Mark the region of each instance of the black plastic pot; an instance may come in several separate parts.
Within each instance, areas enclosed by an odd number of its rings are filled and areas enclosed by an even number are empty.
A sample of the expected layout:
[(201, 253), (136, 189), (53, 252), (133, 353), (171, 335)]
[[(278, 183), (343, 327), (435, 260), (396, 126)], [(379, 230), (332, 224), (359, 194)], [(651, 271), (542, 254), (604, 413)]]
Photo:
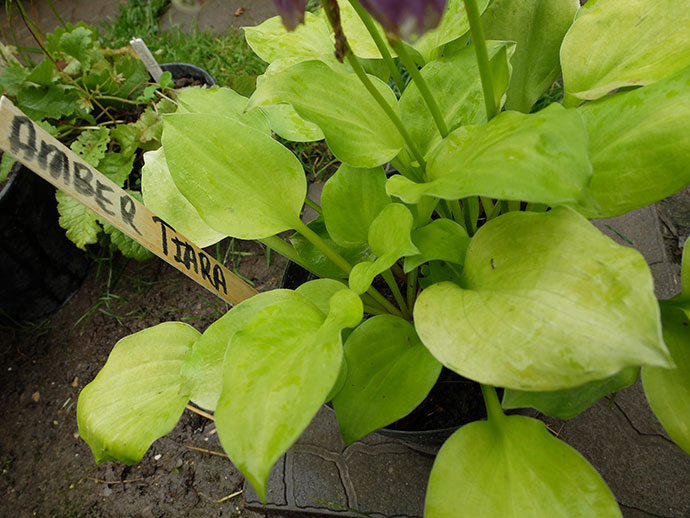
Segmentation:
[[(437, 448), (461, 426), (469, 422), (486, 417), (480, 388), (478, 384), (465, 379), (465, 382), (472, 384), (476, 390), (472, 390), (472, 403), (479, 403), (479, 410), (474, 404), (470, 415), (460, 415), (457, 423), (453, 422), (451, 426), (441, 428), (420, 430), (404, 430), (393, 428), (382, 428), (376, 432), (403, 441), (433, 448)], [(294, 289), (306, 282), (317, 277), (293, 262), (289, 262), (283, 274), (281, 281), (281, 288)], [(444, 369), (440, 379), (441, 381), (448, 372), (460, 380), (464, 379)], [(462, 397), (467, 397), (467, 391), (462, 389)], [(461, 397), (459, 389), (457, 397)], [(460, 406), (466, 407), (466, 401), (464, 406), (461, 402)], [(451, 404), (447, 400), (444, 404)]]
[(174, 80), (179, 80), (183, 78), (189, 78), (189, 79), (203, 82), (206, 86), (212, 86), (217, 84), (216, 81), (210, 73), (204, 69), (192, 64), (184, 63), (167, 63), (159, 65), (163, 71), (168, 71), (171, 73)]
[(0, 311), (0, 317), (7, 315), (16, 320), (35, 320), (56, 311), (77, 290), (86, 274), (89, 261), (85, 253), (79, 249), (66, 237), (64, 229), (59, 226), (54, 187), (20, 164), (15, 164), (9, 179), (0, 192)]

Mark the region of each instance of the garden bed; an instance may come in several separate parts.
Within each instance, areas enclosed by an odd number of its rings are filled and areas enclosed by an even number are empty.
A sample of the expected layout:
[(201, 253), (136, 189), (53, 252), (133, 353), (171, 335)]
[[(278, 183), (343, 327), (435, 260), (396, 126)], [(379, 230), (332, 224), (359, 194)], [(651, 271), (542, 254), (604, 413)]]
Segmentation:
[[(67, 304), (47, 320), (35, 324), (23, 323), (17, 328), (3, 324), (0, 330), (0, 387), (5, 401), (0, 407), (0, 515), (55, 517), (183, 516), (187, 517), (234, 516), (244, 503), (241, 494), (221, 503), (215, 502), (242, 489), (242, 477), (226, 458), (188, 448), (222, 451), (212, 421), (187, 411), (170, 436), (156, 442), (143, 461), (129, 469), (122, 464), (109, 462), (96, 466), (88, 447), (77, 435), (76, 402), (80, 390), (96, 376), (118, 338), (160, 322), (184, 319), (199, 330), (205, 329), (225, 308), (225, 304), (166, 264), (156, 259), (143, 263), (129, 262), (123, 270), (125, 260), (119, 256), (113, 263), (97, 262), (93, 264), (82, 287)], [(228, 265), (233, 258), (240, 258), (239, 272), (253, 281), (260, 290), (276, 286), (285, 262), (274, 252), (268, 270), (265, 248), (243, 241), (240, 256), (228, 253)], [(108, 289), (108, 278), (114, 279), (122, 269), (122, 274), (113, 288)], [(226, 252), (227, 240), (220, 249), (223, 256)]]

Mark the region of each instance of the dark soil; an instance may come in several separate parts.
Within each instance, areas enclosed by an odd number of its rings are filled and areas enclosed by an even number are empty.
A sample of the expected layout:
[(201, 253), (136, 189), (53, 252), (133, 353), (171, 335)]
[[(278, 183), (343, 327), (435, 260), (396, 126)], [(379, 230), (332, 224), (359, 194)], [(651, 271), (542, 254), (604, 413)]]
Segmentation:
[(401, 431), (426, 431), (456, 428), (468, 423), (486, 418), (486, 410), (479, 384), (475, 382), (462, 377), (444, 367), (438, 381), (424, 401), (411, 413), (402, 419), (388, 426), (387, 429)]
[(194, 86), (205, 86), (206, 82), (202, 80), (194, 78), (188, 77), (176, 78), (174, 87), (177, 89), (182, 88)]
[[(186, 411), (172, 433), (154, 443), (142, 462), (129, 469), (122, 464), (109, 462), (96, 466), (88, 447), (77, 435), (76, 402), (80, 391), (101, 369), (117, 340), (129, 334), (164, 321), (185, 321), (202, 331), (226, 310), (225, 304), (157, 258), (141, 264), (118, 257), (113, 263), (93, 262), (81, 288), (58, 312), (40, 322), (15, 322), (14, 326), (0, 326), (0, 388), (5, 399), (0, 411), (0, 517), (160, 517), (258, 516), (243, 509), (242, 477), (227, 458), (196, 450), (191, 447), (222, 453), (213, 422)], [(234, 255), (228, 250), (226, 265), (234, 258), (240, 259), (239, 271), (262, 291), (275, 287), (286, 262), (274, 253), (268, 269), (265, 248), (254, 243), (235, 241), (234, 250), (250, 255)], [(222, 258), (230, 243), (227, 239), (220, 248)], [(219, 503), (223, 498), (234, 494), (232, 498)]]

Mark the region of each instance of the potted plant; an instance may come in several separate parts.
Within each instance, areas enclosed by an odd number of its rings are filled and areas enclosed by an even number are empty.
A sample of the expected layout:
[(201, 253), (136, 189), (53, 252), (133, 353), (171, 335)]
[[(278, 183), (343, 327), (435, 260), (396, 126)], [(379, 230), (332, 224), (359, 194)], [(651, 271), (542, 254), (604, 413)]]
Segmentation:
[[(22, 110), (84, 159), (137, 198), (141, 199), (140, 172), (143, 152), (159, 148), (162, 128), (161, 115), (176, 108), (168, 97), (176, 95), (174, 89), (190, 85), (214, 85), (215, 81), (206, 70), (188, 63), (169, 63), (162, 66), (164, 73), (158, 83), (152, 83), (145, 67), (130, 47), (111, 49), (102, 45), (95, 27), (80, 23), (76, 25), (68, 24), (45, 36), (38, 28), (29, 24), (44, 56), (38, 66), (20, 64), (8, 47), (4, 49), (5, 58), (0, 80), (3, 90)], [(149, 258), (153, 255), (64, 193), (57, 192), (59, 220), (69, 239), (79, 248), (98, 243), (108, 245), (127, 256), (141, 260)]]
[[(146, 166), (164, 174), (166, 197), (184, 213), (177, 221), (195, 220), (188, 237), (205, 232), (259, 240), (321, 277), (294, 290), (265, 291), (239, 304), (202, 333), (183, 323), (163, 323), (120, 340), (99, 375), (82, 391), (78, 404), (79, 430), (97, 460), (139, 461), (153, 440), (171, 431), (189, 400), (214, 413), (219, 437), (226, 452), (263, 499), (270, 468), (299, 436), (323, 403), (331, 400), (347, 444), (409, 413), (429, 392), (443, 366), (480, 383), (489, 419), (461, 427), (441, 447), (428, 483), (425, 514), (429, 517), (456, 516), (459, 508), (471, 516), (621, 516), (616, 501), (602, 479), (580, 454), (548, 433), (541, 422), (521, 416), (506, 416), (503, 407), (532, 406), (552, 415), (571, 417), (603, 396), (635, 383), (640, 369), (650, 403), (671, 437), (689, 452), (687, 404), (690, 397), (688, 256), (684, 264), (684, 292), (670, 301), (656, 301), (649, 269), (638, 252), (615, 244), (589, 223), (588, 218), (613, 216), (654, 202), (690, 184), (687, 161), (690, 156), (690, 45), (676, 27), (690, 27), (690, 15), (667, 0), (654, 3), (599, 0), (580, 8), (578, 0), (536, 1), (425, 0), (400, 2), (328, 0), (298, 26), (304, 1), (280, 2), (289, 32), (276, 17), (245, 32), (250, 46), (270, 65), (249, 100), (227, 89), (181, 95), (176, 114), (165, 115), (161, 150), (148, 157)], [(324, 139), (342, 165), (324, 187), (321, 206), (306, 198), (305, 172), (293, 154), (271, 136), (298, 141)], [(305, 204), (322, 215), (307, 226), (299, 218)], [(549, 90), (562, 70), (564, 99)], [(295, 230), (289, 244), (277, 234)], [(502, 404), (494, 387), (504, 387)]]

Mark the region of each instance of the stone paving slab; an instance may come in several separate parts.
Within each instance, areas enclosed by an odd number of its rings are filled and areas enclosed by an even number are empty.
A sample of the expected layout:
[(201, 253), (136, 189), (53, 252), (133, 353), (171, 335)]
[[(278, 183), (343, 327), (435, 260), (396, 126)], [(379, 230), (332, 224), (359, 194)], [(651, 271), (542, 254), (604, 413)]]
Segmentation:
[[(374, 433), (348, 448), (342, 443), (333, 411), (322, 409), (302, 436), (277, 465), (269, 479), (267, 504), (263, 505), (249, 484), (245, 486), (246, 508), (269, 514), (309, 516), (340, 516), (352, 518), (365, 514), (377, 518), (422, 518), (426, 485), (433, 461), (434, 449), (418, 447)], [(579, 416), (568, 421), (540, 416), (560, 438), (580, 451), (600, 472), (618, 499), (625, 518), (690, 518), (690, 457), (670, 440), (647, 404), (640, 382), (620, 393), (612, 404), (604, 399)], [(654, 277), (657, 296), (667, 299), (680, 289), (678, 271), (667, 262), (655, 207), (646, 207), (618, 217), (592, 222), (602, 231), (620, 244), (637, 248), (649, 263)]]
[(334, 412), (324, 406), (302, 436), (274, 468), (269, 478), (267, 504), (263, 505), (249, 484), (245, 484), (246, 508), (261, 512), (297, 513), (310, 516), (338, 516), (354, 518), (365, 514), (374, 518), (410, 518), (422, 516), (426, 482), (432, 466), (436, 448), (413, 445), (375, 433), (347, 447), (341, 438)]

